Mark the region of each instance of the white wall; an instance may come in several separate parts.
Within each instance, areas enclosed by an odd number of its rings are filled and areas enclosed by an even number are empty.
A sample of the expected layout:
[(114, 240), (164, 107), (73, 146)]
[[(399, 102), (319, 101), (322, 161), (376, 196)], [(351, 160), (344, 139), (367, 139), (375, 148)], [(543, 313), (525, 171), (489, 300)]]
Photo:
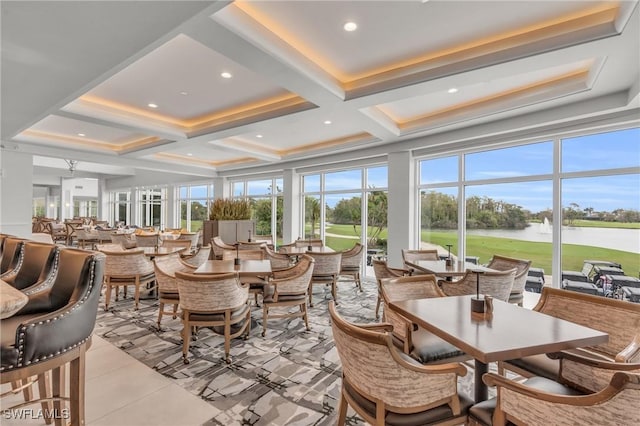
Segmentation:
[(32, 203), (33, 191), (32, 183), (33, 171), (32, 163), (34, 157), (30, 154), (5, 150), (0, 150), (0, 232), (28, 238), (31, 234)]

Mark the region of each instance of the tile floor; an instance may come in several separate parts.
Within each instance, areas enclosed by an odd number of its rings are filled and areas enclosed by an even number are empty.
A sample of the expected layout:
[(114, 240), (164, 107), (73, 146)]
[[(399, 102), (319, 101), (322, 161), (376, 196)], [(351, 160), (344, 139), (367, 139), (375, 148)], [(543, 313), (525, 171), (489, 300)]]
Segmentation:
[[(98, 336), (94, 335), (92, 346), (87, 354), (86, 389), (86, 424), (90, 426), (96, 425), (141, 426), (151, 425), (158, 426), (168, 425), (175, 426), (200, 425), (219, 414), (219, 410), (143, 364)], [(0, 415), (0, 423), (4, 426), (32, 426), (45, 424), (42, 419), (15, 419), (3, 411)], [(11, 406), (22, 401), (22, 394), (5, 397), (0, 402), (0, 408)], [(539, 294), (525, 292), (525, 307), (530, 308), (536, 306)], [(2, 393), (10, 388), (8, 384), (2, 386)], [(31, 405), (36, 414), (40, 405)]]

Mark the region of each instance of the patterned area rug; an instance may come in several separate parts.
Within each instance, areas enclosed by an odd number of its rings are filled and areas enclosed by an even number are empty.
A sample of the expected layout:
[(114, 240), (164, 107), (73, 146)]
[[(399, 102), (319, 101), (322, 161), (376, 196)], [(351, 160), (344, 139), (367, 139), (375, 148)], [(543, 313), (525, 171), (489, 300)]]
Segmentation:
[[(95, 333), (151, 368), (162, 374), (219, 409), (221, 413), (208, 421), (205, 425), (332, 425), (336, 424), (341, 382), (340, 362), (333, 343), (328, 312), (329, 290), (315, 285), (313, 298), (315, 306), (309, 310), (310, 331), (306, 331), (301, 318), (269, 320), (266, 336), (262, 337), (262, 310), (253, 306), (251, 334), (248, 340), (234, 339), (231, 344), (232, 364), (224, 363), (223, 338), (209, 329), (200, 329), (197, 341), (192, 341), (189, 354), (190, 364), (182, 363), (181, 320), (163, 316), (163, 331), (157, 331), (158, 302), (153, 298), (141, 301), (139, 311), (134, 311), (132, 297), (111, 304), (112, 310), (104, 312), (102, 303), (99, 310)], [(338, 287), (339, 312), (349, 321), (366, 323), (375, 321), (375, 306), (377, 298), (377, 288), (374, 281), (363, 282), (363, 293), (359, 292), (352, 282), (341, 282)], [(364, 425), (363, 421), (349, 409), (347, 425)], [(470, 394), (472, 374), (468, 374), (460, 383), (461, 388)]]

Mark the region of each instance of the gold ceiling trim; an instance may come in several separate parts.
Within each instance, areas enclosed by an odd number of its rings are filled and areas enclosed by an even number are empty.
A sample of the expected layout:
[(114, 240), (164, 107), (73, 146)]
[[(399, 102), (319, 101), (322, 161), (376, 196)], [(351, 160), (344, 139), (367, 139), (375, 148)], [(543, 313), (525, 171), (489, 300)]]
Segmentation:
[(79, 98), (80, 103), (91, 108), (97, 108), (102, 111), (122, 116), (135, 117), (175, 127), (186, 133), (203, 130), (234, 123), (241, 120), (310, 104), (306, 100), (294, 94), (288, 93), (287, 94), (262, 100), (217, 112), (189, 119), (181, 119), (125, 104), (90, 95), (84, 95)]
[(535, 94), (541, 91), (555, 88), (561, 85), (565, 85), (569, 83), (582, 82), (586, 81), (590, 70), (587, 68), (569, 72), (558, 76), (553, 77), (501, 92), (476, 99), (471, 100), (448, 107), (406, 119), (398, 117), (382, 106), (375, 107), (382, 113), (391, 119), (399, 129), (404, 130), (411, 128), (422, 127), (432, 122), (447, 116), (459, 115), (474, 110), (501, 102), (519, 98), (523, 96)]
[(349, 144), (349, 143), (362, 142), (369, 140), (375, 140), (374, 136), (367, 132), (362, 132), (356, 134), (332, 139), (319, 142), (297, 146), (289, 149), (277, 151), (278, 154), (282, 156), (286, 156), (308, 151), (313, 151)]
[(123, 152), (150, 146), (161, 140), (160, 138), (151, 136), (132, 140), (121, 144), (116, 144), (99, 140), (82, 137), (78, 137), (42, 131), (27, 129), (20, 134), (23, 136), (33, 138), (43, 139), (54, 142), (78, 145), (85, 147), (94, 148), (98, 147), (110, 150), (117, 153)]
[(189, 163), (200, 164), (216, 168), (227, 165), (255, 162), (255, 158), (248, 157), (244, 157), (235, 159), (220, 161), (212, 161), (195, 158), (191, 156), (187, 156), (179, 154), (165, 153), (158, 153), (153, 156), (159, 159), (176, 160), (185, 162)]
[(613, 24), (619, 13), (620, 6), (618, 2), (609, 2), (587, 9), (497, 34), (386, 65), (351, 75), (342, 72), (328, 60), (297, 39), (284, 28), (255, 9), (249, 2), (235, 0), (234, 5), (239, 9), (301, 54), (326, 71), (342, 85), (346, 92), (415, 73), (468, 59), (523, 46), (533, 43), (606, 24)]

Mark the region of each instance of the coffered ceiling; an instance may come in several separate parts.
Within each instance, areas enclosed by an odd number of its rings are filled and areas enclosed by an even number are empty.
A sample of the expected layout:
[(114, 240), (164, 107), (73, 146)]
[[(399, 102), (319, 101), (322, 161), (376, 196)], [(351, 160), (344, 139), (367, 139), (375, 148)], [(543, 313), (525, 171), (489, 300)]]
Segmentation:
[[(72, 158), (82, 162), (122, 166), (112, 174), (135, 174), (137, 170), (167, 171), (201, 177), (311, 159), (321, 162), (324, 155), (350, 152), (352, 157), (371, 155), (370, 148), (399, 149), (403, 141), (419, 139), (418, 147), (428, 147), (431, 135), (557, 108), (571, 109), (573, 116), (637, 108), (640, 73), (640, 17), (636, 1), (234, 1), (60, 2), (2, 1), (2, 149), (20, 150), (51, 158)], [(344, 30), (346, 23), (355, 23), (355, 31)]]

